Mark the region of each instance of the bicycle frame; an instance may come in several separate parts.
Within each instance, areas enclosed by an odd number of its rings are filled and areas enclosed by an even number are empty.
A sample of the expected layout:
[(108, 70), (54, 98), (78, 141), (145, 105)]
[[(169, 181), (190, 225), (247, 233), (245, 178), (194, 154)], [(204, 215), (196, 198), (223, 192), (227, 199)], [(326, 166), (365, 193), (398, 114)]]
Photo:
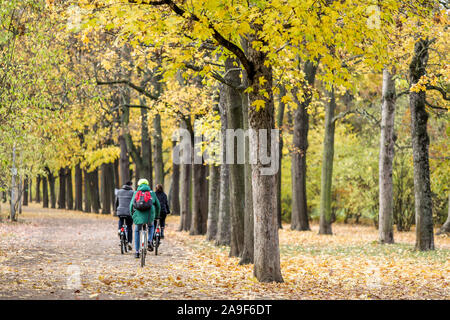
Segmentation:
[(142, 227), (142, 229), (140, 231), (140, 242), (141, 260), (141, 266), (142, 268), (145, 264), (145, 257), (147, 249), (148, 233), (148, 231), (147, 224), (143, 224)]

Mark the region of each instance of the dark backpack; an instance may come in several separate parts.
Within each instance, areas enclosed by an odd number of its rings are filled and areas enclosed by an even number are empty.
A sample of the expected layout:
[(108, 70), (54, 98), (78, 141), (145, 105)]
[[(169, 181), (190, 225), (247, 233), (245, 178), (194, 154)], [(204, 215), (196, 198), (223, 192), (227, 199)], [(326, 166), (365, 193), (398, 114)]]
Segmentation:
[(133, 207), (138, 210), (141, 211), (145, 211), (151, 209), (152, 205), (153, 205), (152, 198), (150, 191), (144, 191), (146, 192), (138, 191), (137, 192), (133, 200)]

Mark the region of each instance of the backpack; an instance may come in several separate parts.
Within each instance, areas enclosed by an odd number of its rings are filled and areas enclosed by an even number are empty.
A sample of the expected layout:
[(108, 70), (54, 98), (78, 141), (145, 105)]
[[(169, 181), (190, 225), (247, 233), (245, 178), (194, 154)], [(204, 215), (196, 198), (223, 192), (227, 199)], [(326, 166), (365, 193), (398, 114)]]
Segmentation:
[(153, 204), (152, 197), (150, 191), (144, 191), (146, 192), (138, 191), (137, 192), (133, 200), (133, 207), (138, 210), (141, 211), (145, 211), (151, 209), (151, 208)]

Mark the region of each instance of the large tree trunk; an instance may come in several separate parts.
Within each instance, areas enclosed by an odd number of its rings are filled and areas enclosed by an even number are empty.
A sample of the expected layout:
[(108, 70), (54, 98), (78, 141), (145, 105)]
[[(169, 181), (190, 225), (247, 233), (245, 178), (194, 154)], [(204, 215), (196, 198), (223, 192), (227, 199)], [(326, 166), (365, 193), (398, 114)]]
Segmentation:
[(120, 167), (120, 181), (119, 185), (122, 185), (129, 181), (130, 181), (130, 170), (129, 155), (125, 139), (123, 135), (119, 135), (120, 153), (120, 161), (119, 159)]
[[(244, 163), (238, 164), (238, 155), (245, 153), (244, 144), (233, 141), (227, 141), (234, 146), (232, 158), (228, 154), (228, 158), (233, 159), (232, 163), (229, 163), (230, 177), (230, 195), (231, 209), (230, 213), (231, 221), (231, 239), (230, 256), (241, 256), (244, 248), (244, 224), (245, 202), (245, 171)], [(232, 129), (236, 132), (237, 129), (243, 129), (242, 98), (240, 93), (236, 90), (229, 86), (225, 86), (223, 89), (225, 93), (225, 101), (227, 109), (227, 113), (228, 129)], [(226, 80), (236, 87), (241, 84), (240, 71), (235, 67), (236, 59), (228, 58), (225, 62)]]
[(55, 185), (56, 179), (55, 177), (48, 167), (45, 168), (45, 169), (47, 173), (48, 183), (49, 183), (50, 195), (50, 204), (51, 208), (56, 208), (56, 194)]
[(83, 201), (82, 196), (82, 172), (79, 162), (75, 167), (75, 210), (82, 211), (82, 205)]
[(155, 185), (158, 184), (164, 185), (164, 166), (162, 154), (162, 143), (163, 143), (162, 139), (161, 122), (161, 118), (159, 114), (156, 114), (153, 121), (154, 131), (153, 139), (154, 143), (154, 156), (155, 178)]
[(40, 191), (41, 175), (37, 175), (36, 180), (36, 187), (35, 185), (36, 191), (35, 190), (36, 195), (36, 203), (40, 203), (41, 199), (40, 201)]
[[(192, 172), (192, 164), (186, 163), (181, 163), (180, 166), (180, 213), (181, 215), (180, 220), (180, 224), (179, 231), (189, 231), (192, 217), (191, 216), (190, 196), (191, 192), (191, 184), (192, 180), (191, 176)], [(191, 134), (191, 143), (193, 143), (193, 134), (190, 122), (190, 118), (181, 120), (180, 127), (183, 129), (187, 129)], [(191, 148), (191, 161), (193, 157), (193, 151)]]
[[(426, 93), (423, 91), (418, 92), (410, 91), (411, 132), (412, 138), (414, 173), (415, 204), (416, 226), (416, 249), (421, 251), (430, 250), (434, 250), (433, 219), (432, 218), (432, 197), (430, 183), (429, 154), (429, 137), (427, 131), (427, 125), (428, 115), (425, 106)], [(409, 68), (409, 78), (411, 87), (417, 83), (426, 72), (426, 68), (428, 60), (428, 48), (430, 41), (421, 39), (415, 43), (414, 55)]]
[(66, 171), (66, 190), (67, 194), (66, 195), (66, 199), (67, 209), (69, 210), (73, 210), (73, 193), (72, 176), (72, 172), (71, 168), (67, 168)]
[(216, 239), (215, 245), (219, 246), (224, 245), (230, 245), (231, 238), (230, 215), (230, 202), (229, 179), (229, 167), (226, 163), (226, 141), (227, 117), (226, 105), (224, 100), (225, 96), (223, 88), (221, 84), (219, 106), (221, 125), (221, 157), (220, 176), (219, 212)]
[(282, 155), (283, 143), (283, 136), (282, 131), (284, 114), (285, 108), (285, 104), (281, 98), (286, 95), (286, 90), (284, 86), (281, 86), (279, 97), (279, 106), (277, 116), (277, 127), (280, 131), (279, 132), (279, 169), (277, 175), (277, 209), (278, 227), (282, 230), (282, 208), (281, 201), (282, 169), (282, 159), (283, 153)]
[(101, 176), (102, 208), (102, 214), (111, 214), (111, 206), (113, 202), (112, 198), (115, 194), (110, 190), (114, 191), (113, 178), (114, 173), (113, 170), (113, 166), (112, 162), (107, 164), (102, 164), (101, 172)]
[[(175, 163), (173, 163), (172, 168), (171, 188), (170, 189), (170, 207), (172, 214), (176, 215), (180, 215), (180, 165)], [(173, 147), (174, 149), (176, 145), (176, 141), (173, 141)]]
[(43, 176), (42, 179), (42, 184), (43, 198), (42, 196), (43, 204), (43, 208), (48, 208), (49, 206), (48, 186), (47, 181), (47, 177)]
[[(248, 136), (245, 141), (245, 159), (246, 159), (244, 167), (245, 183), (245, 203), (244, 226), (244, 247), (239, 264), (245, 264), (254, 263), (254, 214), (253, 207), (252, 184), (252, 168), (249, 160), (250, 150), (250, 139)], [(249, 105), (248, 94), (244, 93), (242, 100), (243, 123), (244, 131), (248, 131), (249, 127), (248, 114)], [(244, 73), (243, 81), (246, 87), (248, 84), (248, 80), (246, 74)], [(244, 47), (247, 48), (247, 41), (244, 42)]]
[(66, 186), (65, 179), (66, 175), (65, 172), (65, 168), (60, 168), (58, 173), (59, 179), (59, 185), (58, 204), (58, 209), (65, 209), (66, 207)]
[(22, 202), (23, 206), (28, 206), (28, 195), (29, 185), (29, 181), (28, 177), (25, 177), (23, 184), (23, 200)]
[(119, 166), (119, 161), (117, 158), (114, 162), (114, 187), (118, 189), (121, 187), (120, 183)]
[(31, 178), (28, 179), (29, 186), (28, 191), (29, 189), (29, 203), (32, 203), (33, 201), (33, 195), (32, 191), (33, 185), (33, 179)]
[[(142, 123), (141, 126), (141, 145), (142, 161), (142, 165), (140, 173), (141, 177), (147, 178), (149, 182), (152, 189), (154, 185), (153, 182), (152, 169), (151, 148), (152, 150), (150, 135), (148, 129), (148, 114), (147, 109), (143, 108), (141, 110)], [(141, 100), (141, 102), (143, 105), (145, 101)]]
[(332, 201), (332, 177), (333, 169), (334, 147), (335, 121), (333, 121), (336, 105), (334, 89), (333, 86), (330, 93), (329, 91), (330, 98), (330, 102), (326, 104), (325, 125), (325, 134), (323, 146), (323, 158), (322, 165), (321, 184), (320, 207), (320, 211), (319, 234), (332, 234), (332, 207), (331, 209)]
[(89, 183), (89, 174), (86, 169), (83, 170), (84, 182), (84, 210), (82, 211), (90, 213), (92, 205), (91, 204), (91, 197)]
[(206, 239), (209, 241), (216, 240), (219, 207), (220, 185), (220, 167), (213, 164), (209, 165), (209, 186), (208, 207), (208, 211), (207, 230)]
[(383, 69), (382, 101), (382, 111), (379, 160), (379, 243), (394, 243), (393, 226), (393, 191), (392, 168), (394, 156), (394, 149), (395, 135), (394, 128), (395, 106), (396, 100), (395, 83), (388, 69)]
[(193, 194), (191, 223), (190, 228), (190, 235), (201, 235), (206, 234), (207, 223), (208, 213), (208, 196), (207, 173), (207, 166), (203, 164), (193, 164), (192, 180)]
[(304, 98), (301, 102), (297, 96), (298, 90), (293, 89), (294, 100), (298, 107), (294, 112), (294, 123), (293, 144), (294, 150), (292, 154), (292, 204), (291, 229), (302, 231), (310, 230), (308, 218), (306, 179), (307, 172), (306, 161), (306, 157), (308, 145), (309, 116), (307, 110), (312, 98), (312, 92), (311, 88), (314, 84), (317, 66), (314, 62), (307, 61), (304, 66), (304, 70), (306, 83), (304, 86)]
[[(255, 243), (254, 252), (254, 275), (261, 282), (283, 282), (280, 266), (280, 258), (276, 204), (276, 172), (270, 172), (269, 168), (261, 162), (261, 157), (258, 157), (257, 163), (252, 164), (252, 183), (254, 218), (254, 239)], [(265, 65), (266, 59), (265, 54), (249, 46), (248, 51), (248, 56), (253, 66), (253, 74), (248, 74), (250, 86), (254, 89), (249, 93), (249, 126), (258, 132), (262, 129), (268, 130), (268, 137), (266, 142), (259, 140), (259, 134), (253, 136), (251, 140), (251, 144), (250, 152), (255, 155), (259, 155), (262, 148), (269, 150), (271, 157), (273, 152), (277, 152), (278, 144), (273, 151), (271, 147), (273, 138), (270, 131), (274, 126), (274, 106), (272, 86), (273, 84), (271, 67)], [(254, 103), (263, 100), (266, 106), (257, 110)], [(255, 26), (256, 29), (261, 30), (263, 26)], [(274, 160), (278, 163), (278, 157)], [(267, 146), (262, 145), (268, 142)], [(266, 82), (261, 81), (263, 78)]]
[(99, 183), (98, 168), (97, 168), (91, 172), (88, 173), (89, 185), (89, 192), (91, 196), (91, 200), (92, 210), (95, 213), (99, 213), (101, 207), (100, 204)]
[(448, 201), (448, 212), (446, 221), (441, 227), (437, 234), (450, 233), (450, 194), (449, 192)]

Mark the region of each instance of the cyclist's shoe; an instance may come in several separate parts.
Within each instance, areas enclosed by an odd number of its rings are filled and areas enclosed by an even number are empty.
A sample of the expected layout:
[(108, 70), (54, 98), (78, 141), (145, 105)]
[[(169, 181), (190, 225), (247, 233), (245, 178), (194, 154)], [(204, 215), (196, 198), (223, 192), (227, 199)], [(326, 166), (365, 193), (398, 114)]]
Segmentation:
[(148, 247), (148, 251), (152, 252), (154, 249), (153, 250), (153, 245), (149, 243)]
[(138, 252), (135, 253), (135, 257), (136, 259), (140, 258), (140, 253)]
[(127, 247), (130, 252), (132, 249), (132, 247), (130, 243), (129, 244), (128, 242)]

